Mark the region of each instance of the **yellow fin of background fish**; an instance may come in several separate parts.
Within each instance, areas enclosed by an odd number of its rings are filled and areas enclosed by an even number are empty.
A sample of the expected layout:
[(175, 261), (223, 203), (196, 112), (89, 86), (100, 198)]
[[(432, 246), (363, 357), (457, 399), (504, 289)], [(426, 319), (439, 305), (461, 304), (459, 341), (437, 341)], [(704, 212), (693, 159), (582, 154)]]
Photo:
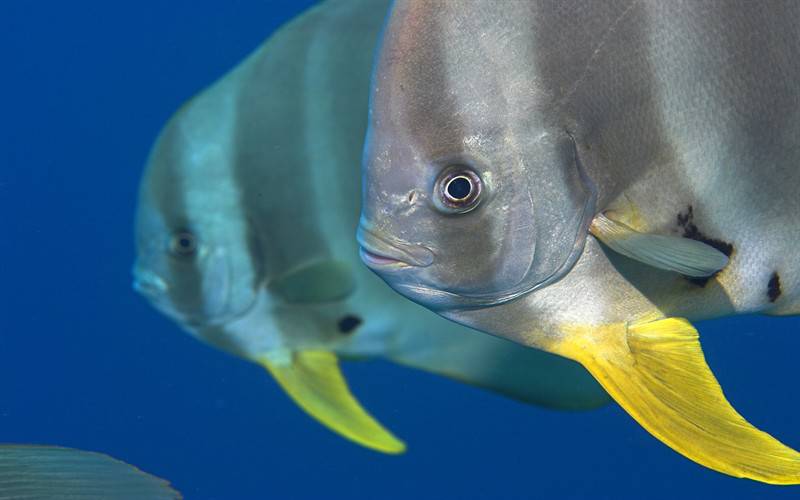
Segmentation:
[(340, 369), (337, 357), (334, 353), (326, 351), (304, 351), (293, 353), (290, 361), (284, 362), (268, 357), (262, 357), (261, 362), (295, 402), (309, 414), (326, 426), (343, 436), (361, 445), (374, 450), (391, 454), (397, 454), (405, 451), (405, 444), (393, 435), (373, 418), (359, 403), (351, 393)]
[(144, 472), (126, 463), (100, 453), (52, 446), (18, 445), (0, 445), (0, 500), (22, 499), (59, 500), (70, 498), (85, 500), (171, 500), (183, 498), (178, 492), (171, 488), (168, 482)]
[(642, 233), (621, 222), (612, 219), (603, 214), (598, 214), (592, 222), (590, 230), (593, 235), (613, 250), (621, 254), (654, 267), (692, 277), (707, 277), (722, 269), (728, 263), (728, 257), (714, 247), (692, 239), (676, 236)]
[(678, 452), (700, 464), (725, 474), (776, 484), (800, 484), (800, 454), (749, 423), (730, 405), (706, 362), (699, 342), (698, 333), (688, 321), (676, 317), (649, 322), (601, 327), (571, 327), (566, 338), (554, 347), (558, 353), (581, 362), (596, 378), (611, 396), (640, 424), (654, 436)]

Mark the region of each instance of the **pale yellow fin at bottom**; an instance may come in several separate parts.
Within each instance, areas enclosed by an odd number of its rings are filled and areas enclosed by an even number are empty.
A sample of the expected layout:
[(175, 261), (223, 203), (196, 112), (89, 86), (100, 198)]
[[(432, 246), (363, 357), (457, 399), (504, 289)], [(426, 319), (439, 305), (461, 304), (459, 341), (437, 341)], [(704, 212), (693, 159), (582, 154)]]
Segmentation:
[(611, 396), (646, 430), (679, 453), (702, 465), (729, 475), (775, 484), (800, 484), (800, 454), (749, 423), (731, 406), (705, 360), (696, 329), (685, 319), (669, 318), (656, 321), (622, 326), (594, 328), (584, 327), (574, 328), (563, 341), (554, 347), (554, 351), (582, 363), (596, 378)]
[(359, 403), (352, 395), (340, 370), (337, 357), (334, 353), (326, 351), (304, 351), (293, 353), (290, 362), (282, 363), (263, 356), (260, 361), (274, 377), (291, 398), (305, 411), (324, 425), (346, 438), (370, 449), (391, 454), (397, 454), (405, 451), (405, 444), (378, 423)]

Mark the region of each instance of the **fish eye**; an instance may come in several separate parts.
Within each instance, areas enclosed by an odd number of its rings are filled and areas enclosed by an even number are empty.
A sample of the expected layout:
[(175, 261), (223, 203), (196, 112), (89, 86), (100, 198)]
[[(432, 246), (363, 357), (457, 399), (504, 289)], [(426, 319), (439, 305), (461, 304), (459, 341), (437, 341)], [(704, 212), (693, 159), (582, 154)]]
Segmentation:
[(191, 257), (197, 252), (197, 239), (193, 234), (184, 230), (174, 233), (170, 242), (170, 250), (172, 254), (178, 257)]
[(449, 168), (441, 175), (436, 184), (437, 198), (440, 206), (450, 212), (463, 213), (469, 211), (476, 207), (479, 201), (483, 186), (481, 179), (473, 170), (463, 167)]

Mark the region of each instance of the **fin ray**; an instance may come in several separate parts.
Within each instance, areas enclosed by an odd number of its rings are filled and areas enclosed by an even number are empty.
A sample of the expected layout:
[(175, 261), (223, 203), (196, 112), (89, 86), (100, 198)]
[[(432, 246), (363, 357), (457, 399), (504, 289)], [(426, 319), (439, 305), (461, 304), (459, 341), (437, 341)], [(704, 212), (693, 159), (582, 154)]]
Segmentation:
[(53, 499), (74, 498), (89, 500), (137, 500), (145, 498), (155, 500), (171, 500), (183, 498), (166, 481), (146, 473), (133, 466), (104, 454), (54, 446), (20, 445), (0, 445), (0, 500), (19, 498)]
[(616, 252), (654, 267), (679, 273), (686, 276), (701, 278), (710, 276), (724, 268), (728, 261), (728, 257), (717, 249), (702, 242), (684, 237), (642, 233), (621, 222), (614, 221), (603, 214), (598, 214), (593, 221), (590, 229), (591, 233), (610, 248)]

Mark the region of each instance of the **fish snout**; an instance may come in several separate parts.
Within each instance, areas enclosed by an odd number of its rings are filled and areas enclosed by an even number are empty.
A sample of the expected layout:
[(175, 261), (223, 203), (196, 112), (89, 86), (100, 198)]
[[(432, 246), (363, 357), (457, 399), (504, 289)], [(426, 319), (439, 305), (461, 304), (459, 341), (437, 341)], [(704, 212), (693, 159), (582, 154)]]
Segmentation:
[(435, 254), (427, 247), (420, 245), (406, 243), (378, 234), (362, 223), (357, 230), (357, 239), (360, 246), (360, 255), (363, 262), (369, 267), (377, 271), (389, 271), (412, 267), (421, 268), (430, 266), (434, 261)]
[(133, 276), (132, 289), (143, 297), (157, 310), (169, 317), (181, 322), (184, 320), (175, 310), (169, 295), (170, 291), (170, 287), (166, 280), (154, 272), (136, 266), (133, 271)]
[(169, 288), (165, 280), (156, 274), (148, 271), (135, 268), (133, 272), (133, 281), (132, 286), (134, 290), (147, 298), (151, 300), (156, 300), (161, 298), (168, 292)]

